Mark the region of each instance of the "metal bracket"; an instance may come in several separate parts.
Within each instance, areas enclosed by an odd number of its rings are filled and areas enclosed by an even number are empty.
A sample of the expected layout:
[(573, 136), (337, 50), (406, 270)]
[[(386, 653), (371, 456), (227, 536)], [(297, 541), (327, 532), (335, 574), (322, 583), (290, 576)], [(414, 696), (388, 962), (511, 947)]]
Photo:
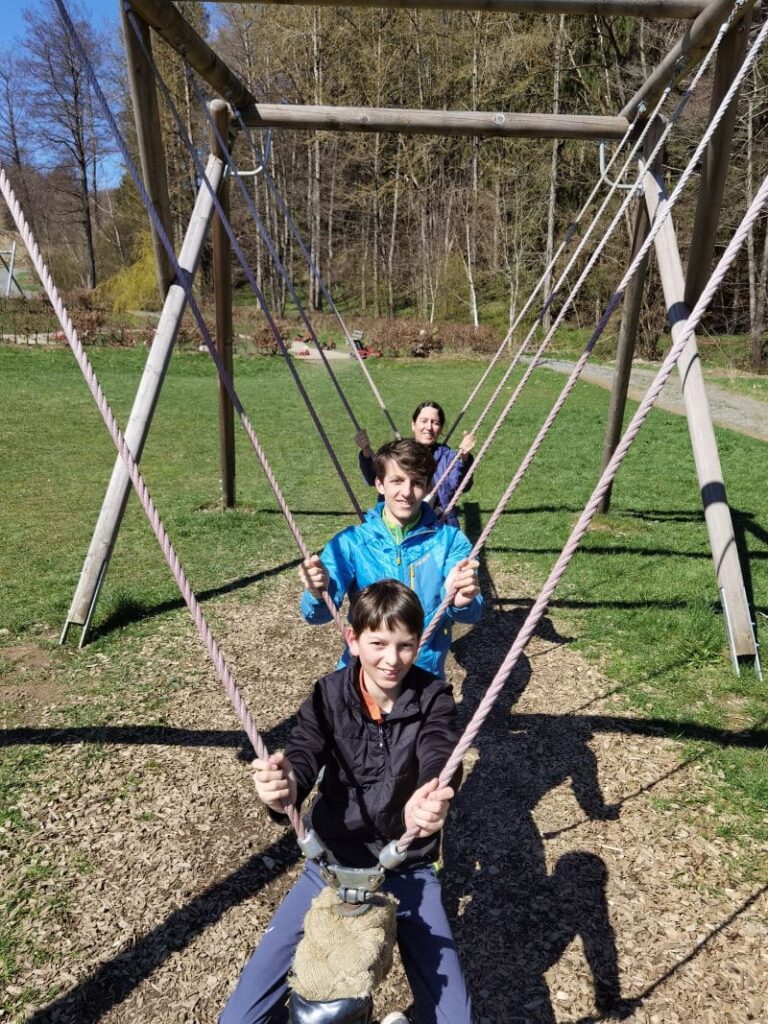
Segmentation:
[[(243, 171), (237, 170), (237, 176), (241, 178), (252, 177), (256, 177), (266, 169), (271, 159), (272, 137), (272, 128), (266, 130), (266, 140), (264, 149), (261, 158), (261, 163), (252, 170)], [(231, 173), (228, 166), (224, 174)]]
[(606, 144), (605, 141), (599, 141), (599, 159), (600, 173), (608, 185), (623, 191), (630, 191), (635, 188), (635, 184), (625, 184), (610, 181), (606, 176), (605, 178), (607, 165), (605, 157)]
[(336, 889), (343, 904), (350, 908), (341, 912), (346, 914), (361, 913), (368, 909), (376, 892), (380, 889), (385, 877), (384, 869), (379, 866), (372, 868), (349, 868), (331, 864), (320, 864), (320, 871), (327, 884)]
[[(731, 618), (724, 590), (721, 586), (719, 590), (721, 604), (725, 618), (732, 663), (737, 676), (740, 676), (740, 666), (739, 659), (735, 652), (735, 646), (733, 634)], [(755, 651), (754, 660), (754, 669), (760, 681), (764, 679), (759, 656), (759, 646), (754, 631), (755, 625), (754, 621), (750, 617), (751, 636)], [(745, 607), (749, 607), (746, 592), (742, 585), (742, 591)]]

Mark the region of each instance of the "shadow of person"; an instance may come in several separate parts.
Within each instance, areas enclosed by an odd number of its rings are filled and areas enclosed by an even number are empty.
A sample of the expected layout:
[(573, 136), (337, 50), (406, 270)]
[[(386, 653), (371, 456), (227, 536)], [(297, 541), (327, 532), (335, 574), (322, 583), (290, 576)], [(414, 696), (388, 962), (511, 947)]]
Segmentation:
[[(478, 1021), (554, 1024), (556, 1018), (545, 976), (575, 938), (580, 938), (592, 980), (593, 1001), (599, 1013), (618, 1018), (627, 1014), (630, 1004), (621, 998), (615, 936), (609, 917), (606, 896), (607, 867), (594, 853), (576, 850), (564, 853), (549, 872), (543, 839), (532, 813), (545, 795), (569, 782), (572, 796), (562, 787), (559, 799), (576, 802), (587, 817), (600, 820), (617, 819), (620, 806), (606, 802), (599, 783), (597, 759), (588, 744), (593, 734), (588, 719), (554, 715), (516, 715), (506, 710), (528, 682), (530, 663), (520, 669), (477, 738), (476, 755), (468, 755), (465, 781), (454, 802), (444, 841), (446, 909), (454, 925), (459, 951), (475, 1001)], [(461, 717), (466, 718), (482, 695), (480, 686), (470, 683), (465, 689)], [(471, 644), (479, 642), (475, 632), (466, 636), (468, 664), (472, 664)]]

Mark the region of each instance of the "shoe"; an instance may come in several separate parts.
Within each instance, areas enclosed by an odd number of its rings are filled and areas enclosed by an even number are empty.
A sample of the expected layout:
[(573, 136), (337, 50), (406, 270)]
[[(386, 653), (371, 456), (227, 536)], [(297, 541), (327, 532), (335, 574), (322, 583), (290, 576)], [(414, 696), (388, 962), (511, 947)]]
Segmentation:
[(372, 1013), (372, 1002), (370, 997), (352, 998), (343, 998), (329, 1001), (317, 1002), (303, 999), (295, 992), (291, 992), (289, 999), (290, 1024), (370, 1024)]
[(410, 1024), (409, 1019), (401, 1012), (397, 1011), (387, 1015), (381, 1022), (381, 1024)]

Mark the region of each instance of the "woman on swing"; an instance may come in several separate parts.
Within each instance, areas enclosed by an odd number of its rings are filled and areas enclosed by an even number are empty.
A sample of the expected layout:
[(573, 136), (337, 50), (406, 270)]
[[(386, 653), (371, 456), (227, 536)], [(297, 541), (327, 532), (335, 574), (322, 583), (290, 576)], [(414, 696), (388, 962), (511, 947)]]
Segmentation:
[[(436, 462), (437, 468), (431, 486), (439, 482), (435, 511), (439, 515), (446, 508), (473, 462), (472, 450), (475, 444), (474, 433), (465, 433), (459, 445), (458, 452), (437, 441), (445, 423), (445, 414), (439, 403), (429, 400), (419, 404), (413, 414), (411, 424), (414, 439), (429, 448)], [(359, 463), (362, 475), (369, 487), (375, 485), (374, 453), (365, 430), (361, 430), (354, 436), (359, 449)], [(458, 516), (453, 508), (444, 519), (448, 525), (459, 527)], [(471, 489), (474, 480), (470, 479), (464, 494)], [(446, 475), (449, 465), (451, 470)]]

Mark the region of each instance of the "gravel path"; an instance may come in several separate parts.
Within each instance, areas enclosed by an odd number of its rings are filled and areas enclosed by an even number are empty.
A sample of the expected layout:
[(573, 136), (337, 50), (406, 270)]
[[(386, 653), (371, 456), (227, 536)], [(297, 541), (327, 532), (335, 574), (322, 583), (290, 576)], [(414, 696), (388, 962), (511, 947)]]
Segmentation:
[[(465, 778), (445, 834), (446, 897), (480, 1024), (582, 1024), (619, 1017), (640, 1024), (743, 1024), (768, 1021), (768, 897), (765, 885), (745, 877), (735, 865), (750, 857), (756, 872), (766, 853), (717, 836), (717, 821), (693, 818), (686, 794), (702, 786), (701, 768), (665, 730), (623, 710), (615, 684), (586, 663), (550, 619), (545, 619), (465, 763)], [(151, 636), (128, 639), (120, 657), (130, 657), (131, 705), (98, 729), (78, 727), (77, 706), (28, 707), (23, 741), (45, 751), (38, 785), (27, 789), (3, 836), (9, 852), (0, 868), (38, 877), (13, 925), (24, 950), (0, 1020), (41, 1024), (211, 1024), (299, 866), (295, 842), (256, 805), (240, 730), (182, 613), (161, 621)], [(334, 628), (308, 630), (296, 613), (296, 584), (292, 574), (257, 602), (220, 598), (206, 608), (270, 747), (283, 744), (292, 713), (315, 678), (332, 667), (339, 644)], [(524, 620), (519, 605), (530, 589), (512, 576), (497, 574), (485, 621), (457, 638), (448, 668), (465, 721)], [(378, 1016), (410, 1002), (402, 971), (397, 965), (377, 994)], [(176, 679), (179, 690), (159, 714), (152, 702), (155, 680)], [(13, 1012), (26, 993), (38, 993), (23, 1015)], [(27, 684), (40, 668), (27, 650)], [(86, 660), (98, 687), (99, 654)]]
[[(707, 382), (707, 390), (714, 424), (763, 440), (768, 442), (768, 403), (764, 402), (714, 386)], [(679, 415), (686, 415), (678, 375), (672, 375), (656, 404), (661, 408)], [(643, 367), (633, 367), (630, 380), (629, 395), (634, 401), (639, 401), (656, 375), (657, 370)], [(608, 389), (612, 387), (614, 376), (614, 367), (587, 363), (580, 378)], [(569, 374), (576, 363), (545, 358), (540, 365), (564, 374)]]

